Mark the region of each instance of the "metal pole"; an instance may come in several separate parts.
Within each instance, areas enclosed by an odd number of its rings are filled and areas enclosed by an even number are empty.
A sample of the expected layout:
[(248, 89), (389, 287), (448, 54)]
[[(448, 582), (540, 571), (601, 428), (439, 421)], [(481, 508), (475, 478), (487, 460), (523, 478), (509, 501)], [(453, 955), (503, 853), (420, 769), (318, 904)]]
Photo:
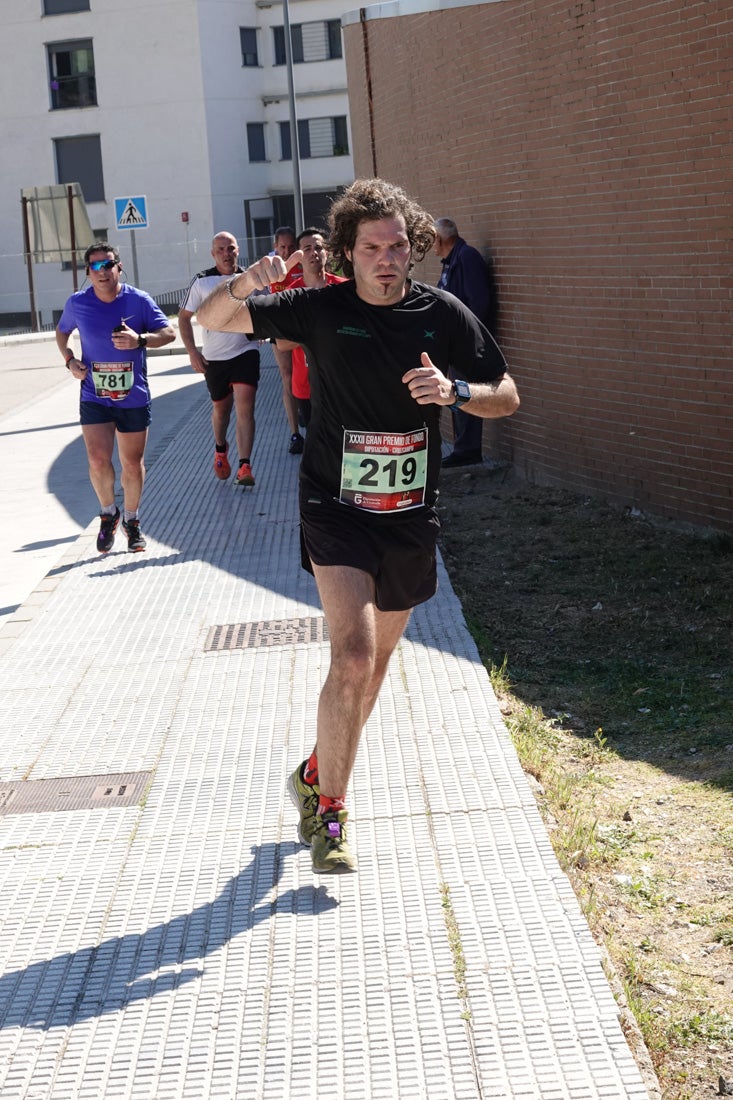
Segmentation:
[(30, 237), (28, 215), (28, 206), (29, 200), (24, 195), (21, 199), (23, 216), (24, 245), (25, 249), (29, 286), (30, 308), (32, 323), (32, 330), (36, 332), (40, 331), (39, 319), (36, 308), (32, 258), (30, 244)]
[(292, 51), (288, 0), (283, 0), (284, 33), (290, 116), (291, 150), (292, 155), (295, 225), (296, 234), (300, 232), (304, 227), (303, 199), (300, 172), (300, 158), (293, 74)]
[(73, 277), (73, 287), (75, 294), (78, 290), (78, 277), (76, 259), (76, 250), (75, 227), (73, 207), (73, 200), (72, 187), (69, 183), (67, 186), (67, 196), (70, 236), (71, 262)]
[(133, 284), (135, 287), (139, 287), (139, 280), (137, 260), (136, 239), (135, 231), (134, 229), (130, 231), (133, 272)]

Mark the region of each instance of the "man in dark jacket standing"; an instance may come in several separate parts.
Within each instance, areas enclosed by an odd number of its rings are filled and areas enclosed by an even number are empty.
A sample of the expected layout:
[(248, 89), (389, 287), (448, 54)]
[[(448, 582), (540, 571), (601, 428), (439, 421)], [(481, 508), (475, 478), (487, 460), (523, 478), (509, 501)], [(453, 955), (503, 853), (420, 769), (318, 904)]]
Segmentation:
[[(470, 245), (460, 236), (455, 221), (444, 217), (436, 220), (434, 224), (436, 235), (433, 251), (441, 260), (443, 270), (437, 285), (454, 295), (466, 305), (493, 334), (495, 323), (496, 304), (493, 284), (488, 266), (478, 250)], [(442, 462), (443, 467), (457, 467), (477, 464), (482, 461), (482, 420), (458, 409), (452, 410), (454, 433), (453, 451)]]

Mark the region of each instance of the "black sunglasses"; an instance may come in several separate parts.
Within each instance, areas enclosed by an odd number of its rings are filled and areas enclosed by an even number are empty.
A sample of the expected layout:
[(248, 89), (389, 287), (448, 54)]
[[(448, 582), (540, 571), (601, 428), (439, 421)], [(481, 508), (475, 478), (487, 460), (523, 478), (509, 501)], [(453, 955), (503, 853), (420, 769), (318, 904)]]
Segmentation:
[(114, 260), (107, 260), (103, 261), (96, 261), (88, 263), (91, 271), (98, 272), (104, 270), (110, 270), (117, 265), (118, 261)]

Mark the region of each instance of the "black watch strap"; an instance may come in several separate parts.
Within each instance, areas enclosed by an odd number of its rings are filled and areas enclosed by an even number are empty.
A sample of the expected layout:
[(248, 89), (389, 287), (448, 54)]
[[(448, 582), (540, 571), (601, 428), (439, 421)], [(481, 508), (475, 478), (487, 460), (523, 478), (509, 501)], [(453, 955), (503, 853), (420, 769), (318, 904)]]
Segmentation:
[(458, 408), (470, 401), (471, 397), (469, 384), (464, 380), (455, 379), (453, 385), (455, 395), (455, 399), (450, 408)]

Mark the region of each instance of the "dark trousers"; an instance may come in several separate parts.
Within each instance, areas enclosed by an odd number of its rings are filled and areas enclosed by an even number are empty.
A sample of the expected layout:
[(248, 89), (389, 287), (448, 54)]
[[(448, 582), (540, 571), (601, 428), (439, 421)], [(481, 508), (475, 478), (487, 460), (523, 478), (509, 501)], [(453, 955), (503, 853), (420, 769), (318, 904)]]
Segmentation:
[(464, 412), (459, 409), (452, 410), (454, 436), (453, 453), (463, 455), (470, 452), (480, 454), (482, 450), (482, 441), (483, 419)]

